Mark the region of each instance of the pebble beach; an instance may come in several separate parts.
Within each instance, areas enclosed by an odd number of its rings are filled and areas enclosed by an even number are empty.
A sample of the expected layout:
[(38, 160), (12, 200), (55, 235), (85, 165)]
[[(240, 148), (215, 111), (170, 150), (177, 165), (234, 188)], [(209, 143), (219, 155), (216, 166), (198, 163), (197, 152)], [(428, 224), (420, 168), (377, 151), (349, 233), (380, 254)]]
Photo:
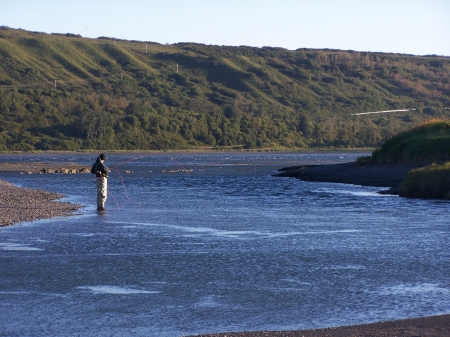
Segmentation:
[(0, 180), (0, 227), (12, 225), (21, 222), (29, 222), (42, 219), (62, 216), (66, 216), (82, 207), (82, 206), (56, 200), (65, 197), (59, 194), (46, 191), (17, 187), (7, 182)]
[[(234, 332), (202, 335), (196, 337), (376, 337), (427, 337), (450, 336), (450, 315), (442, 315), (400, 320), (344, 327), (337, 327), (321, 329), (290, 331)], [(345, 163), (330, 165), (317, 165), (283, 168), (277, 176), (284, 177), (291, 177), (304, 180), (362, 185), (389, 188), (385, 193), (397, 194), (400, 184), (410, 170), (423, 166), (423, 163), (410, 164), (357, 166), (353, 163)]]
[(198, 335), (195, 337), (437, 337), (450, 336), (450, 315), (435, 316), (401, 320), (343, 327), (337, 327), (321, 329), (292, 331), (271, 331), (249, 332), (223, 333), (203, 335)]

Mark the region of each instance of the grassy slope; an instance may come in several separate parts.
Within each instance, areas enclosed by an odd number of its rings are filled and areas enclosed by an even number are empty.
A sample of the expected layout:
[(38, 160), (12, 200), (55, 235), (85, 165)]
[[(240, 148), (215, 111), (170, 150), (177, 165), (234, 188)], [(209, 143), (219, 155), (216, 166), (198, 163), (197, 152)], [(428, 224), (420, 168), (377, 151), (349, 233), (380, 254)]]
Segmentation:
[[(387, 54), (351, 53), (343, 51), (289, 51), (282, 49), (207, 46), (191, 44), (168, 45), (150, 44), (120, 40), (115, 42), (110, 39), (91, 39), (32, 33), (19, 30), (0, 30), (0, 53), (7, 62), (1, 67), (1, 80), (16, 85), (49, 85), (53, 84), (54, 79), (60, 79), (62, 87), (69, 89), (73, 83), (94, 83), (98, 81), (109, 81), (106, 77), (120, 78), (121, 74), (135, 79), (144, 74), (148, 76), (174, 72), (177, 64), (183, 76), (193, 79), (207, 79), (200, 86), (208, 93), (213, 83), (223, 84), (228, 90), (247, 93), (281, 103), (287, 108), (308, 108), (324, 106), (348, 114), (362, 110), (393, 109), (396, 102), (406, 106), (416, 102), (411, 93), (416, 89), (418, 96), (432, 98), (431, 92), (436, 88), (433, 77), (445, 75), (447, 81), (450, 74), (450, 60), (443, 58), (429, 58), (404, 55)], [(440, 95), (450, 93), (448, 86), (441, 85)]]
[[(448, 116), (450, 111), (443, 109), (450, 103), (450, 59), (441, 57), (421, 57), (405, 55), (328, 50), (304, 50), (290, 51), (279, 48), (224, 47), (187, 44), (166, 45), (104, 38), (92, 39), (29, 32), (21, 30), (0, 29), (0, 81), (5, 93), (15, 90), (7, 99), (25, 102), (19, 119), (12, 114), (5, 116), (3, 123), (10, 122), (0, 134), (0, 140), (9, 139), (5, 144), (15, 144), (13, 140), (28, 132), (39, 139), (61, 137), (80, 147), (92, 146), (95, 142), (85, 142), (86, 132), (76, 138), (73, 134), (63, 134), (64, 128), (69, 129), (81, 124), (83, 120), (74, 120), (74, 111), (61, 109), (67, 96), (85, 106), (79, 109), (112, 112), (108, 127), (120, 141), (114, 147), (126, 147), (131, 142), (125, 139), (138, 137), (149, 138), (141, 144), (157, 143), (142, 125), (147, 123), (144, 118), (152, 121), (166, 118), (171, 122), (180, 124), (180, 128), (191, 128), (186, 134), (198, 134), (191, 123), (186, 124), (186, 118), (204, 119), (213, 114), (218, 115), (213, 123), (220, 126), (224, 134), (238, 134), (226, 143), (220, 137), (220, 132), (213, 133), (218, 145), (235, 145), (260, 139), (261, 143), (298, 144), (310, 145), (373, 146), (401, 131), (432, 116)], [(133, 136), (127, 136), (124, 132), (137, 124), (127, 124), (130, 112), (125, 108), (134, 102), (148, 110), (151, 105), (161, 116), (150, 116), (148, 111), (137, 111), (144, 116), (140, 123), (141, 130)], [(28, 89), (44, 91), (61, 116), (50, 116), (47, 112), (37, 117), (27, 106), (42, 105)], [(416, 113), (395, 115), (370, 115), (363, 117), (351, 117), (350, 113), (416, 107)], [(187, 148), (188, 140), (166, 128), (165, 143), (169, 148), (175, 143)], [(119, 110), (100, 104), (89, 106), (93, 92), (104, 100), (118, 101)], [(307, 129), (297, 127), (300, 116), (307, 116)], [(61, 132), (57, 135), (46, 132), (40, 125), (47, 125), (49, 129), (57, 127)], [(200, 136), (189, 143), (206, 145)], [(253, 128), (251, 137), (238, 136), (239, 132), (248, 135), (248, 126)], [(8, 108), (11, 112), (20, 109), (12, 103)], [(260, 123), (267, 125), (266, 130), (255, 129)], [(49, 93), (57, 80), (57, 90)], [(232, 113), (226, 115), (225, 111), (231, 107)], [(32, 123), (39, 118), (38, 128)], [(230, 129), (232, 124), (240, 130)], [(163, 130), (165, 123), (158, 127)]]
[[(400, 188), (399, 195), (405, 197), (413, 197), (443, 199), (450, 199), (450, 121), (438, 120), (433, 120), (393, 137), (383, 144), (381, 148), (374, 151), (371, 159), (376, 162), (383, 163), (416, 162), (428, 164), (428, 166), (414, 170), (408, 173)], [(363, 163), (364, 159), (359, 162)]]
[(408, 131), (401, 133), (385, 142), (380, 149), (374, 151), (373, 156), (374, 161), (384, 163), (391, 163), (412, 161), (432, 163), (430, 162), (450, 160), (450, 122), (441, 120), (431, 120)]
[(444, 199), (450, 200), (450, 161), (441, 165), (435, 164), (422, 168), (414, 170), (408, 173), (405, 179), (400, 187), (400, 191), (399, 195), (405, 197), (421, 198)]

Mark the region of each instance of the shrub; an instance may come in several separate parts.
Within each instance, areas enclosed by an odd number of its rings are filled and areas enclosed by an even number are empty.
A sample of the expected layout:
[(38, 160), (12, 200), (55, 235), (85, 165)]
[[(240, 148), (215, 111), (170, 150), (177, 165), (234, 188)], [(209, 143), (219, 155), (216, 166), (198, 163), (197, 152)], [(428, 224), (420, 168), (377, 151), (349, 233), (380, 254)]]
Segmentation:
[(390, 163), (414, 161), (423, 162), (431, 162), (436, 161), (443, 162), (450, 159), (450, 122), (442, 120), (431, 120), (420, 125), (408, 131), (401, 133), (385, 142), (380, 149), (375, 150), (372, 155), (374, 161), (384, 163)]
[(399, 195), (403, 197), (428, 198), (439, 199), (450, 199), (450, 162), (445, 163), (440, 165), (434, 164), (426, 167), (413, 170), (409, 172), (400, 187)]
[(374, 163), (373, 157), (371, 156), (361, 156), (363, 157), (358, 157), (356, 161), (356, 164), (359, 166), (369, 165)]

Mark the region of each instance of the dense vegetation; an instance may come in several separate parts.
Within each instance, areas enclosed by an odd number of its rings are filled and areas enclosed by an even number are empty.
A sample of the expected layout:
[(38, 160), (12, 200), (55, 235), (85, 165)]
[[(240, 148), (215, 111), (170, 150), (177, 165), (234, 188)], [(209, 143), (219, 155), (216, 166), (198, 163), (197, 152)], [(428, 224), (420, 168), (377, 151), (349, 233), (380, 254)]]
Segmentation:
[(375, 162), (386, 163), (409, 162), (422, 162), (426, 163), (439, 162), (443, 162), (450, 159), (450, 122), (442, 120), (431, 120), (407, 131), (401, 133), (388, 140), (378, 149), (373, 152), (372, 158)]
[(399, 191), (399, 195), (405, 197), (413, 197), (443, 199), (450, 199), (450, 121), (442, 120), (430, 120), (395, 136), (386, 141), (380, 148), (373, 151), (372, 156), (358, 158), (358, 164), (363, 165), (371, 164), (375, 163), (388, 164), (411, 162), (423, 164), (423, 167), (410, 171), (401, 185)]
[[(332, 50), (264, 48), (215, 46), (187, 43), (164, 45), (148, 42), (116, 40), (112, 38), (87, 39), (77, 35), (46, 34), (0, 27), (0, 150), (159, 149), (178, 149), (204, 147), (233, 147), (256, 148), (272, 147), (303, 148), (319, 146), (350, 147), (376, 147), (394, 135), (430, 118), (449, 117), (450, 95), (450, 58)], [(354, 113), (415, 107), (413, 112), (351, 116)]]
[(432, 164), (432, 165), (414, 170), (408, 173), (400, 188), (399, 196), (408, 197), (442, 199), (450, 199), (450, 162), (442, 164)]

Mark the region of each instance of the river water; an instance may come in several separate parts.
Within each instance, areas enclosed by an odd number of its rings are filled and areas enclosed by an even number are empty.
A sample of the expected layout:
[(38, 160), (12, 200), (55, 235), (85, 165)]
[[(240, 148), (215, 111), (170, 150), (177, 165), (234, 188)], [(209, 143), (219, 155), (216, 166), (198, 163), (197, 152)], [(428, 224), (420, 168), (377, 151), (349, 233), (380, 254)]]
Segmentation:
[[(450, 202), (402, 198), (378, 194), (379, 188), (339, 184), (306, 182), (290, 178), (273, 177), (279, 168), (291, 165), (344, 162), (352, 161), (362, 153), (291, 153), (167, 154), (111, 154), (106, 163), (111, 170), (107, 211), (96, 212), (94, 177), (90, 174), (72, 174), (20, 175), (16, 173), (0, 173), (0, 178), (20, 186), (44, 189), (68, 195), (65, 200), (85, 205), (76, 216), (20, 224), (0, 230), (0, 336), (182, 336), (213, 332), (304, 329), (356, 324), (450, 313)], [(90, 167), (96, 156), (84, 154), (30, 154), (26, 155), (0, 155), (0, 162), (29, 162), (31, 167), (42, 161), (58, 163), (73, 161)]]

